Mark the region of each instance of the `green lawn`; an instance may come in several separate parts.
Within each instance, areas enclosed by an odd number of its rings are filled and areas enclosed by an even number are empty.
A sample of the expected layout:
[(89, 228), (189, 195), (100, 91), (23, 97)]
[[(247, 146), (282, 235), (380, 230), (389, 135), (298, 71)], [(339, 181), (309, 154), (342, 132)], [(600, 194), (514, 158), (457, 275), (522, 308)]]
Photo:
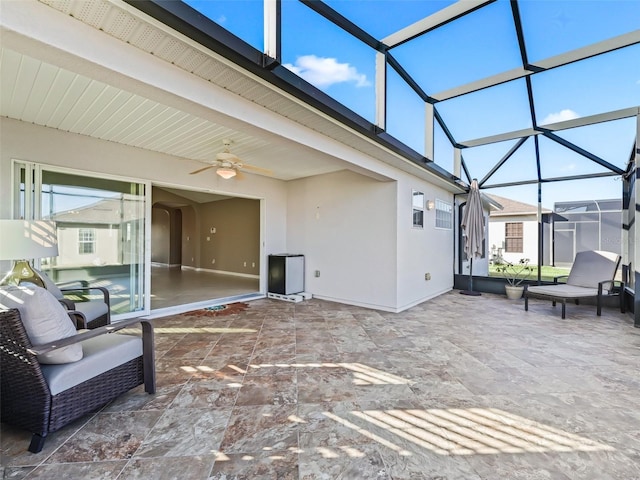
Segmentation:
[[(550, 266), (541, 266), (541, 280), (546, 281), (553, 281), (553, 278), (559, 276), (564, 275), (568, 275), (570, 270), (569, 268), (562, 268)], [(505, 278), (503, 274), (496, 271), (497, 265), (489, 264), (489, 277), (501, 277)], [(528, 278), (530, 280), (537, 280), (538, 271), (537, 266), (531, 266), (531, 272)]]

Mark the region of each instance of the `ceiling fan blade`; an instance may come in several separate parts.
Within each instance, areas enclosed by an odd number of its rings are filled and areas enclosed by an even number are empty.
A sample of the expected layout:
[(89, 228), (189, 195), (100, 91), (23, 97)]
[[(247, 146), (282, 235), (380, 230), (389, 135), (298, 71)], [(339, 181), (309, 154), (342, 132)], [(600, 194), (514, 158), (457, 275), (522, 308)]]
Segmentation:
[(242, 164), (242, 169), (244, 169), (254, 171), (257, 173), (261, 173), (270, 176), (274, 175), (272, 174), (274, 173), (270, 170), (255, 166), (246, 164)]
[(200, 169), (196, 170), (192, 172), (190, 172), (191, 176), (193, 174), (196, 174), (204, 171), (208, 169), (213, 168), (216, 166), (214, 165), (211, 165), (204, 167)]

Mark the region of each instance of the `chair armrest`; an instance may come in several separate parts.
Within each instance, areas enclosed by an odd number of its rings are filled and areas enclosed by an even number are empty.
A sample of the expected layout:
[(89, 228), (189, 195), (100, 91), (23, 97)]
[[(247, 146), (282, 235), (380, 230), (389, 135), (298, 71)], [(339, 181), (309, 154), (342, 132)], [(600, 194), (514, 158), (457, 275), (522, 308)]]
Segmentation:
[[(89, 282), (86, 280), (74, 280), (70, 281), (57, 283), (55, 284), (60, 288), (71, 288), (82, 289), (88, 287), (89, 287)], [(75, 288), (74, 285), (78, 285)]]
[(607, 292), (610, 292), (617, 287), (619, 288), (621, 293), (624, 291), (625, 287), (625, 282), (617, 280), (605, 280), (598, 283), (598, 287), (600, 292), (602, 291), (605, 285), (609, 284), (611, 286), (610, 287)]
[(566, 279), (570, 276), (568, 275), (559, 275), (561, 276), (554, 277), (553, 281), (555, 282), (553, 283), (558, 283), (558, 280), (563, 278)]
[[(153, 337), (153, 327), (149, 321), (137, 318), (133, 318), (93, 329), (79, 334), (43, 344), (35, 345), (28, 349), (29, 352), (36, 355), (47, 353), (57, 349), (78, 343), (91, 338), (106, 334), (110, 334), (139, 323), (143, 323), (143, 331), (150, 328), (151, 340)], [(143, 335), (143, 342), (148, 340), (150, 336)], [(76, 312), (68, 312), (71, 314)], [(144, 326), (145, 322), (148, 326)]]
[(61, 303), (67, 310), (75, 310), (75, 304), (74, 302), (70, 300), (65, 298), (62, 298), (57, 300)]
[(88, 323), (86, 317), (82, 312), (75, 310), (67, 310), (68, 315), (74, 323), (76, 330), (84, 329), (88, 329)]
[(83, 301), (87, 301), (84, 296), (89, 294), (92, 290), (96, 290), (101, 292), (103, 297), (104, 303), (110, 304), (109, 292), (107, 288), (98, 286), (88, 286), (80, 288), (62, 288), (60, 289), (63, 295), (68, 295), (75, 294), (83, 298)]

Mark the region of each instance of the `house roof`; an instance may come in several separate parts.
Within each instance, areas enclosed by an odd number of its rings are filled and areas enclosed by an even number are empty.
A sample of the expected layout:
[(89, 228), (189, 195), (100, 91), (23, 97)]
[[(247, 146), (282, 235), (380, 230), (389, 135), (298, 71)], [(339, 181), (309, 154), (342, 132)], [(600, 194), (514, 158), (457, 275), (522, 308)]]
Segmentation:
[[(536, 214), (538, 209), (536, 205), (529, 204), (508, 198), (495, 195), (486, 195), (488, 196), (498, 203), (503, 206), (503, 209), (498, 211), (491, 211), (490, 216), (494, 217), (499, 216), (527, 215)], [(542, 213), (552, 213), (552, 210), (543, 207)]]
[(67, 225), (74, 224), (82, 225), (86, 224), (94, 226), (101, 225), (108, 226), (106, 225), (120, 226), (124, 223), (140, 220), (141, 216), (140, 201), (130, 195), (122, 195), (122, 197), (101, 199), (89, 204), (53, 214), (50, 219), (59, 223)]

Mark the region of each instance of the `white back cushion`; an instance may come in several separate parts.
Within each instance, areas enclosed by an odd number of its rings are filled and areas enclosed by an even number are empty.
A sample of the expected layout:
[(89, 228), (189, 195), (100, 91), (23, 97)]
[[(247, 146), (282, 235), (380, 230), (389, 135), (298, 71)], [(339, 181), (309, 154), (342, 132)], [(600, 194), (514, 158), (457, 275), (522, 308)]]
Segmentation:
[[(47, 343), (68, 337), (76, 335), (76, 328), (64, 308), (53, 295), (43, 288), (33, 285), (27, 286), (10, 286), (0, 288), (0, 308), (17, 308), (20, 312), (22, 322), (32, 344), (37, 345)], [(77, 344), (58, 349), (38, 356), (39, 363), (59, 364), (78, 361), (83, 358), (82, 346)]]
[(613, 280), (621, 257), (615, 253), (604, 251), (583, 251), (577, 253), (568, 279), (566, 284), (577, 286), (591, 288), (598, 288), (598, 283), (602, 281)]

